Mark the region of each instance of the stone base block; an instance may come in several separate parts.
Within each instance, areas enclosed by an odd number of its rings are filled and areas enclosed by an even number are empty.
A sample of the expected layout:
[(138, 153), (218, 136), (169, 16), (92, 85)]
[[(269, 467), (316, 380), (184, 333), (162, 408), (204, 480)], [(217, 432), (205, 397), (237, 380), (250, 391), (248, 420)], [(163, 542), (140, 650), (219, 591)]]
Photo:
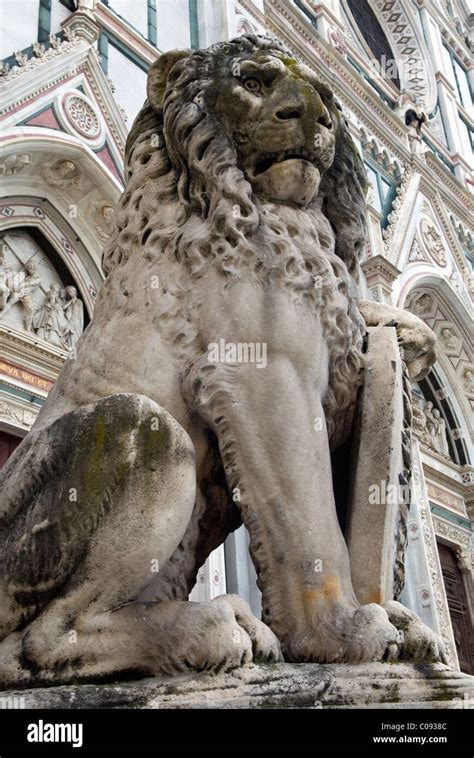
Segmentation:
[(280, 663), (282, 664), (249, 665), (226, 674), (189, 674), (173, 677), (146, 678), (138, 681), (104, 684), (88, 684), (13, 691), (0, 693), (4, 707), (23, 707), (36, 709), (131, 708), (165, 709), (254, 708), (346, 708), (435, 709), (474, 708), (474, 677), (454, 671), (443, 665), (391, 664), (331, 665)]

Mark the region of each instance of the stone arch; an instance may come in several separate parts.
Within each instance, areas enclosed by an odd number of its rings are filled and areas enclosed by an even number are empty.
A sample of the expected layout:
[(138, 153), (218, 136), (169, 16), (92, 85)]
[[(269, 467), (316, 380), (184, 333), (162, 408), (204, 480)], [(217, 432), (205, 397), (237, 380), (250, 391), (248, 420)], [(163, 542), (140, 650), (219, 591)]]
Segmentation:
[[(49, 344), (42, 347), (68, 351), (92, 316), (96, 296), (104, 277), (101, 267), (102, 248), (113, 231), (114, 208), (122, 188), (116, 176), (89, 147), (76, 137), (51, 129), (32, 127), (15, 127), (5, 132), (4, 155), (1, 166), (3, 199), (0, 203), (0, 230), (3, 251), (2, 272), (3, 292), (0, 313), (2, 325), (25, 341), (37, 338)], [(20, 297), (20, 291), (27, 282), (32, 294)], [(37, 271), (29, 272), (25, 265), (31, 259)], [(48, 328), (54, 315), (59, 330)]]
[[(421, 32), (418, 27), (409, 2), (405, 0), (367, 0), (367, 4), (377, 20), (386, 38), (395, 57), (400, 84), (400, 92), (412, 102), (417, 104), (428, 113), (432, 112), (436, 105), (437, 99), (437, 90), (436, 83), (428, 52)], [(373, 58), (373, 54), (362, 35), (352, 14), (349, 1), (344, 0), (344, 5), (348, 16), (353, 22), (353, 28), (360, 42)]]
[[(122, 190), (122, 185), (112, 171), (91, 149), (77, 138), (52, 129), (29, 127), (14, 127), (4, 133), (4, 152), (2, 186), (2, 196), (9, 207), (19, 198), (39, 199), (42, 206), (49, 208), (54, 215), (56, 227), (62, 228), (67, 240), (72, 247), (76, 245), (81, 248), (81, 259), (88, 268), (97, 288), (103, 278), (100, 262), (102, 249), (111, 232), (111, 218)], [(0, 220), (11, 222), (13, 217), (3, 207)]]
[(450, 431), (456, 462), (463, 466), (471, 460), (469, 449), (473, 431), (472, 422), (474, 403), (474, 387), (471, 380), (474, 380), (474, 353), (470, 331), (472, 319), (467, 307), (446, 279), (423, 266), (423, 270), (413, 274), (405, 283), (401, 290), (398, 305), (411, 311), (424, 320), (434, 331), (438, 339), (438, 360), (425, 381), (427, 392), (435, 397)]

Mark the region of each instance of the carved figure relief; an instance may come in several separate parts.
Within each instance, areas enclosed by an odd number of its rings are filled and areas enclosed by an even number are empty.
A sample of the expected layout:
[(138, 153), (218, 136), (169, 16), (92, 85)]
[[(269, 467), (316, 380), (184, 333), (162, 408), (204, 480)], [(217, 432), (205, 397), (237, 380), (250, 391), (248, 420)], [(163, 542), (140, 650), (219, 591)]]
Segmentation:
[(406, 111), (405, 116), (405, 124), (407, 128), (407, 134), (411, 152), (417, 155), (423, 155), (425, 148), (421, 136), (422, 125), (426, 122), (426, 115), (422, 112), (418, 112), (411, 108)]
[(68, 286), (65, 291), (66, 301), (63, 306), (64, 317), (66, 322), (61, 332), (62, 340), (68, 349), (74, 347), (84, 328), (84, 322), (83, 303), (77, 296), (77, 289), (73, 286)]
[(24, 169), (30, 162), (30, 156), (27, 152), (22, 154), (13, 154), (6, 157), (0, 164), (0, 174), (7, 175), (15, 175)]
[(72, 286), (64, 287), (52, 265), (28, 233), (18, 230), (10, 230), (1, 241), (0, 268), (0, 320), (35, 333), (40, 338), (56, 346), (67, 350), (73, 347), (83, 329), (84, 322), (83, 303), (78, 297), (76, 288)]
[(16, 273), (5, 271), (1, 291), (0, 302), (4, 304), (1, 310), (1, 315), (5, 316), (17, 302), (23, 306), (23, 320), (25, 330), (32, 330), (33, 312), (33, 292), (39, 287), (41, 280), (37, 273), (37, 265), (34, 260), (29, 260), (24, 264), (23, 269)]
[(469, 394), (474, 395), (474, 369), (466, 369), (463, 374), (464, 386), (465, 391)]
[(417, 298), (411, 307), (411, 311), (417, 315), (423, 316), (431, 312), (433, 306), (433, 302), (432, 298), (429, 294), (425, 293)]
[(433, 449), (445, 456), (450, 457), (449, 447), (447, 439), (446, 422), (442, 417), (440, 411), (435, 407), (431, 401), (426, 401), (421, 418), (417, 413), (417, 424), (415, 427), (416, 432), (424, 443)]
[(44, 303), (36, 312), (33, 321), (34, 328), (38, 336), (51, 344), (62, 347), (62, 335), (65, 321), (60, 294), (60, 288), (56, 285), (52, 284), (46, 296)]
[(79, 186), (79, 182), (81, 177), (81, 171), (71, 159), (60, 159), (50, 166), (44, 166), (41, 173), (46, 182), (51, 186), (63, 189), (70, 189)]
[(445, 327), (442, 328), (439, 336), (439, 340), (442, 347), (445, 351), (456, 351), (458, 347), (458, 338), (451, 328)]
[(115, 228), (115, 210), (110, 204), (103, 204), (94, 214), (94, 226), (100, 238), (106, 240), (110, 238)]

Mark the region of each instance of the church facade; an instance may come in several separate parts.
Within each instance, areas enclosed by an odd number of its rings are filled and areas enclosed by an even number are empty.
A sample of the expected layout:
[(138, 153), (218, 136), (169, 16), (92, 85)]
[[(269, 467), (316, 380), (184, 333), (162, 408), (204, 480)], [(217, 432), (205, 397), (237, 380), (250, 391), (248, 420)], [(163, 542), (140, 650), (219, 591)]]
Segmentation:
[[(366, 211), (369, 234), (362, 262), (362, 296), (408, 309), (424, 320), (438, 336), (438, 360), (428, 377), (413, 387), (414, 418), (412, 499), (407, 532), (407, 578), (402, 600), (444, 638), (452, 666), (474, 674), (473, 540), (474, 492), (473, 412), (474, 408), (474, 357), (472, 315), (474, 251), (472, 223), (474, 180), (472, 157), (472, 63), (467, 40), (469, 6), (464, 0), (148, 0), (3, 0), (2, 58), (0, 80), (2, 96), (0, 234), (0, 466), (31, 427), (64, 362), (94, 313), (94, 302), (102, 282), (101, 251), (114, 229), (115, 207), (123, 186), (123, 154), (128, 131), (145, 98), (146, 70), (161, 52), (175, 48), (198, 48), (245, 33), (267, 33), (279, 38), (334, 90), (366, 166), (369, 182)], [(212, 554), (199, 573), (192, 599), (207, 599), (224, 592), (239, 592), (259, 613), (260, 598), (248, 552), (246, 531), (242, 527)]]

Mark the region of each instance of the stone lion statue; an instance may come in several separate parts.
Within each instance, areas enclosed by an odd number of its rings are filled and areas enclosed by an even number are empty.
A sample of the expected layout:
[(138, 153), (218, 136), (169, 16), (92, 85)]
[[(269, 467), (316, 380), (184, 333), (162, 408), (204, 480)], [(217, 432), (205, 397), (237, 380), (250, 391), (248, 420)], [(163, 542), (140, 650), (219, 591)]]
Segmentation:
[[(126, 187), (116, 215), (117, 228), (104, 253), (105, 278), (92, 321), (68, 359), (33, 428), (3, 468), (1, 488), (0, 680), (4, 686), (76, 681), (131, 675), (229, 669), (251, 661), (338, 662), (408, 659), (438, 660), (443, 656), (440, 640), (399, 603), (359, 605), (352, 588), (348, 551), (336, 516), (330, 454), (341, 446), (351, 433), (361, 372), (365, 325), (396, 324), (413, 379), (427, 371), (434, 359), (434, 335), (414, 315), (357, 300), (358, 259), (365, 241), (364, 202), (366, 176), (339, 106), (330, 90), (273, 38), (246, 36), (203, 50), (166, 52), (151, 66), (148, 79), (148, 99), (133, 125), (126, 147)], [(206, 556), (243, 522), (249, 531), (251, 552), (263, 597), (262, 622), (233, 594), (203, 604), (186, 600)], [(248, 346), (265, 347), (266, 362), (256, 363)], [(210, 346), (225, 346), (220, 360), (210, 360)]]

